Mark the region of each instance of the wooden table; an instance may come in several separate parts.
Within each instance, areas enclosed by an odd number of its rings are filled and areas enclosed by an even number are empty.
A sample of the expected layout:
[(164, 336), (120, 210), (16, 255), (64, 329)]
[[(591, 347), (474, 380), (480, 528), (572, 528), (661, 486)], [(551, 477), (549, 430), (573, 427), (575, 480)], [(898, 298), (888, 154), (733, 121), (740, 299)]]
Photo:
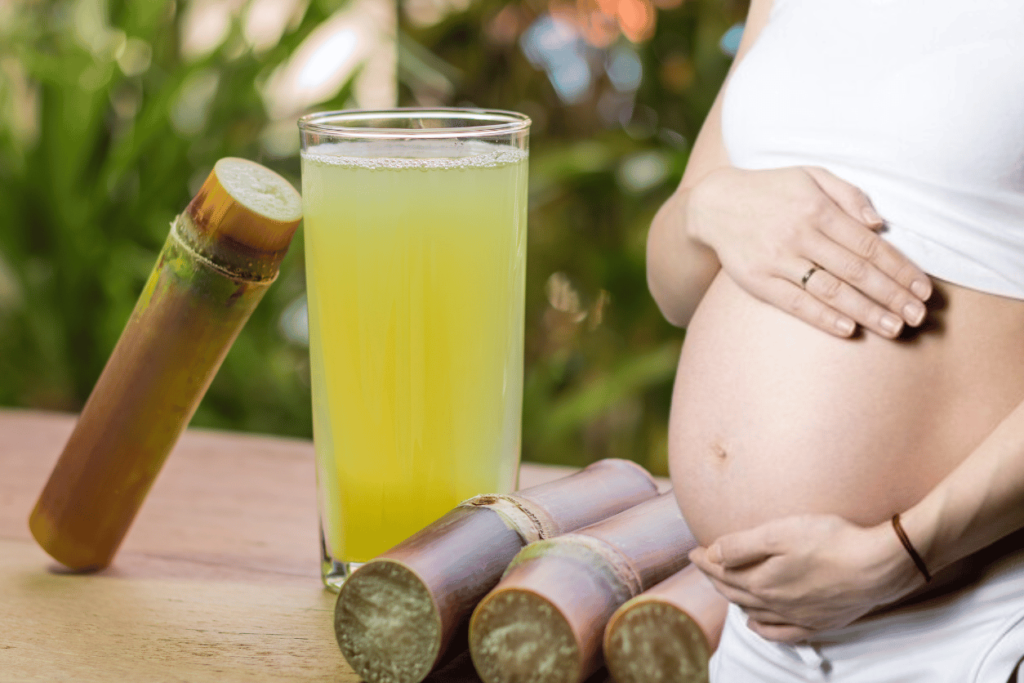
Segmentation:
[[(7, 681), (329, 681), (352, 683), (359, 681), (339, 652), (332, 629), (334, 595), (323, 588), (320, 579), (313, 448), (308, 441), (195, 430), (185, 433), (152, 489), (112, 567), (93, 575), (70, 575), (46, 555), (31, 538), (26, 520), (73, 426), (74, 415), (0, 409), (0, 680)], [(529, 486), (565, 475), (569, 469), (523, 465), (520, 485)], [(438, 681), (475, 681), (465, 656), (431, 679)]]

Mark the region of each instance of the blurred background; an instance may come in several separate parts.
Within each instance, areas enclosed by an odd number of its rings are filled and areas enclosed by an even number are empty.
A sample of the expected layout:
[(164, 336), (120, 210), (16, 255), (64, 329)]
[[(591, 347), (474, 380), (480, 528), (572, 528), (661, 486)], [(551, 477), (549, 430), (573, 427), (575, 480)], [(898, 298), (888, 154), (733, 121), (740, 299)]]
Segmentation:
[[(125, 325), (175, 215), (184, 208), (220, 156), (242, 156), (263, 162), (299, 186), (297, 117), (321, 109), (451, 105), (521, 110), (532, 117), (523, 458), (578, 466), (606, 456), (632, 458), (660, 475), (666, 473), (668, 411), (674, 370), (683, 333), (664, 322), (646, 289), (644, 250), (649, 220), (680, 180), (690, 147), (737, 47), (747, 0), (349, 0), (0, 0), (0, 406), (79, 411)], [(192, 425), (305, 437), (312, 433), (301, 230), (277, 280), (236, 343), (193, 420)]]

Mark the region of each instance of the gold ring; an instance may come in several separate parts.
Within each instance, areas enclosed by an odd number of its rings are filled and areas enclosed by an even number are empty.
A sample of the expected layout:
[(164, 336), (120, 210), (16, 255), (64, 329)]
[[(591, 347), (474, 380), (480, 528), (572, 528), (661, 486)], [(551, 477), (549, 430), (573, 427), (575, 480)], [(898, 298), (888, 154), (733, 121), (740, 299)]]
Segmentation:
[(814, 263), (803, 276), (801, 280), (801, 285), (802, 289), (806, 290), (806, 287), (809, 280), (813, 275), (813, 274), (819, 270), (824, 270), (821, 267)]

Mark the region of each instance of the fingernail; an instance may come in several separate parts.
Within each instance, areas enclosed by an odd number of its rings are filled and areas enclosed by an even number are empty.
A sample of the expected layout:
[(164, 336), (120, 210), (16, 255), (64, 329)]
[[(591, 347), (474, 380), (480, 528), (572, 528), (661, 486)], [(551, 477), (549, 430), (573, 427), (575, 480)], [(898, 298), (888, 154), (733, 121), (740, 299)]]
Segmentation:
[(862, 216), (869, 225), (879, 225), (885, 222), (884, 220), (873, 207), (868, 206), (863, 209)]
[(903, 309), (903, 316), (910, 325), (915, 326), (919, 325), (923, 320), (927, 311), (924, 306), (915, 302), (909, 302)]
[(916, 280), (911, 285), (911, 290), (919, 299), (926, 300), (931, 296), (931, 289), (927, 283), (920, 280)]
[(895, 316), (890, 314), (885, 314), (880, 321), (880, 326), (888, 333), (894, 336), (898, 334), (902, 326), (903, 321)]
[(720, 549), (718, 545), (716, 543), (707, 549), (706, 558), (711, 562), (716, 563), (720, 563), (722, 558)]
[(841, 318), (836, 321), (835, 326), (840, 333), (847, 336), (852, 335), (855, 329), (855, 324), (852, 320), (845, 318)]

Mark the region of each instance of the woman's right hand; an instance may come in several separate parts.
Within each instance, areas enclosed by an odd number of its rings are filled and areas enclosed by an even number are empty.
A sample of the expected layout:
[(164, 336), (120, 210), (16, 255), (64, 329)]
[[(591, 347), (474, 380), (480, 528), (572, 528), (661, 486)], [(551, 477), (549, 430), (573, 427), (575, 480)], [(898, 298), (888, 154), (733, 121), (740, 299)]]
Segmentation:
[(850, 337), (858, 324), (888, 339), (898, 336), (905, 324), (916, 326), (923, 321), (932, 286), (928, 276), (877, 234), (884, 223), (862, 191), (820, 167), (798, 167), (751, 171), (727, 167), (711, 172), (692, 188), (686, 205), (688, 234), (714, 250), (724, 271), (747, 292), (835, 336)]

